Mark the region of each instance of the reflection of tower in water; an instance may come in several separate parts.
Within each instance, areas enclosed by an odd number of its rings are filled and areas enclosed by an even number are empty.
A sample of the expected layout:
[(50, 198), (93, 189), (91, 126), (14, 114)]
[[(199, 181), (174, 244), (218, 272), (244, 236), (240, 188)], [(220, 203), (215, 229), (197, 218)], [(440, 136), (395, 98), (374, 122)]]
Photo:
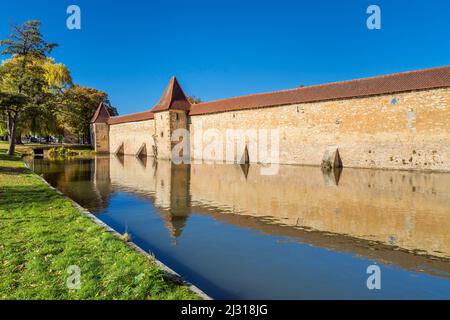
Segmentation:
[[(155, 202), (155, 208), (163, 219), (175, 244), (177, 238), (181, 235), (191, 212), (190, 199), (190, 192), (189, 188), (190, 182), (190, 166), (182, 164), (180, 165), (175, 165), (168, 161), (164, 161), (163, 165), (158, 165), (158, 169), (156, 173), (157, 177), (160, 181), (157, 185), (157, 194), (161, 194), (164, 193), (164, 201), (158, 203), (157, 206)], [(159, 192), (158, 188), (163, 189)]]

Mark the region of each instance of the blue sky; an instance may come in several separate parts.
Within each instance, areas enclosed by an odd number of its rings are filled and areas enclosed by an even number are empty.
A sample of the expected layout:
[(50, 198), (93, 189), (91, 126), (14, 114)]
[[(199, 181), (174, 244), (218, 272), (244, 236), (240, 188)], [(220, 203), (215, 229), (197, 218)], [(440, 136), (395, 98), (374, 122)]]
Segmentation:
[[(186, 93), (195, 95), (206, 101), (242, 95), (350, 79), (445, 65), (450, 65), (450, 0), (353, 0), (317, 1), (213, 0), (204, 1), (84, 0), (16, 0), (2, 3), (0, 13), (0, 39), (8, 36), (10, 23), (20, 23), (32, 19), (42, 20), (46, 40), (61, 44), (52, 55), (57, 61), (65, 63), (71, 70), (74, 81), (81, 85), (94, 87), (108, 92), (112, 102), (122, 114), (147, 110), (156, 103), (172, 75), (176, 75)], [(374, 31), (366, 28), (366, 8), (372, 4), (380, 5), (382, 12), (382, 29)], [(82, 15), (82, 29), (69, 31), (66, 27), (66, 8), (72, 4), (79, 5)]]

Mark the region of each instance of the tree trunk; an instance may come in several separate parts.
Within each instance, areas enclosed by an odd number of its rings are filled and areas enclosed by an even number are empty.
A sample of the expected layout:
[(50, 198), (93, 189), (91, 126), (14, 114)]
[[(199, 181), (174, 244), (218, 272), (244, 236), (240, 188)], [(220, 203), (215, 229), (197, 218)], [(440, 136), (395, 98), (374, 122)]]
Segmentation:
[(8, 132), (9, 142), (8, 155), (13, 156), (15, 153), (15, 149), (16, 141), (15, 136), (16, 138), (17, 122), (17, 116), (12, 114), (12, 112), (8, 112)]
[(91, 145), (91, 136), (89, 130), (86, 135), (85, 144)]
[(15, 140), (16, 140), (15, 144), (18, 145), (23, 145), (21, 138), (21, 134), (20, 132), (16, 132), (16, 136)]

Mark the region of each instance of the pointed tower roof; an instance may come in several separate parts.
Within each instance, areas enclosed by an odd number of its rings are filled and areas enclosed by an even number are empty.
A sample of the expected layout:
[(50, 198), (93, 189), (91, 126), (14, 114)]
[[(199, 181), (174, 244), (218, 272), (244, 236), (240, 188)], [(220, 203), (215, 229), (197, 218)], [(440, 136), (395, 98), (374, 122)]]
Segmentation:
[(176, 77), (171, 77), (169, 84), (166, 89), (159, 102), (155, 106), (152, 110), (152, 112), (157, 112), (171, 110), (178, 110), (189, 111), (191, 106), (187, 98), (177, 80)]
[(189, 217), (188, 215), (172, 216), (173, 215), (169, 216), (165, 223), (170, 233), (170, 236), (174, 239), (178, 238), (181, 235)]
[(107, 123), (110, 117), (110, 115), (104, 103), (102, 101), (98, 107), (94, 115), (91, 120), (91, 123)]

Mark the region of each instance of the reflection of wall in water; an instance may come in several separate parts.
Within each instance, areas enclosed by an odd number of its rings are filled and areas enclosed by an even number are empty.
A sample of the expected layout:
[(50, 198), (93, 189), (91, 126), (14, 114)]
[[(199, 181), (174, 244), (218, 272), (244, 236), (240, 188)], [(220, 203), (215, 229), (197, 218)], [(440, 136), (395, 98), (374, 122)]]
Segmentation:
[(238, 166), (224, 166), (192, 165), (191, 192), (193, 201), (214, 206), (242, 214), (266, 217), (276, 223), (311, 228), (317, 230), (349, 235), (366, 239), (380, 241), (409, 249), (421, 249), (431, 253), (443, 252), (450, 255), (450, 175), (368, 170), (346, 169), (342, 172), (338, 186), (331, 187), (320, 170), (312, 167), (281, 166), (278, 176), (261, 176), (257, 166), (251, 166), (247, 179)]
[(272, 223), (309, 228), (377, 241), (410, 249), (419, 249), (435, 255), (450, 255), (450, 179), (450, 175), (444, 174), (347, 169), (342, 172), (338, 186), (333, 186), (329, 177), (324, 176), (318, 168), (311, 167), (281, 166), (278, 176), (261, 176), (259, 166), (251, 165), (247, 172), (239, 165), (197, 165), (178, 167), (167, 161), (155, 161), (149, 158), (145, 167), (139, 159), (125, 156), (122, 162), (111, 156), (110, 174), (113, 185), (134, 192), (149, 194), (154, 198), (155, 208), (168, 219), (175, 217), (186, 219), (190, 212), (191, 203), (197, 207), (201, 206), (221, 211), (264, 218)]

